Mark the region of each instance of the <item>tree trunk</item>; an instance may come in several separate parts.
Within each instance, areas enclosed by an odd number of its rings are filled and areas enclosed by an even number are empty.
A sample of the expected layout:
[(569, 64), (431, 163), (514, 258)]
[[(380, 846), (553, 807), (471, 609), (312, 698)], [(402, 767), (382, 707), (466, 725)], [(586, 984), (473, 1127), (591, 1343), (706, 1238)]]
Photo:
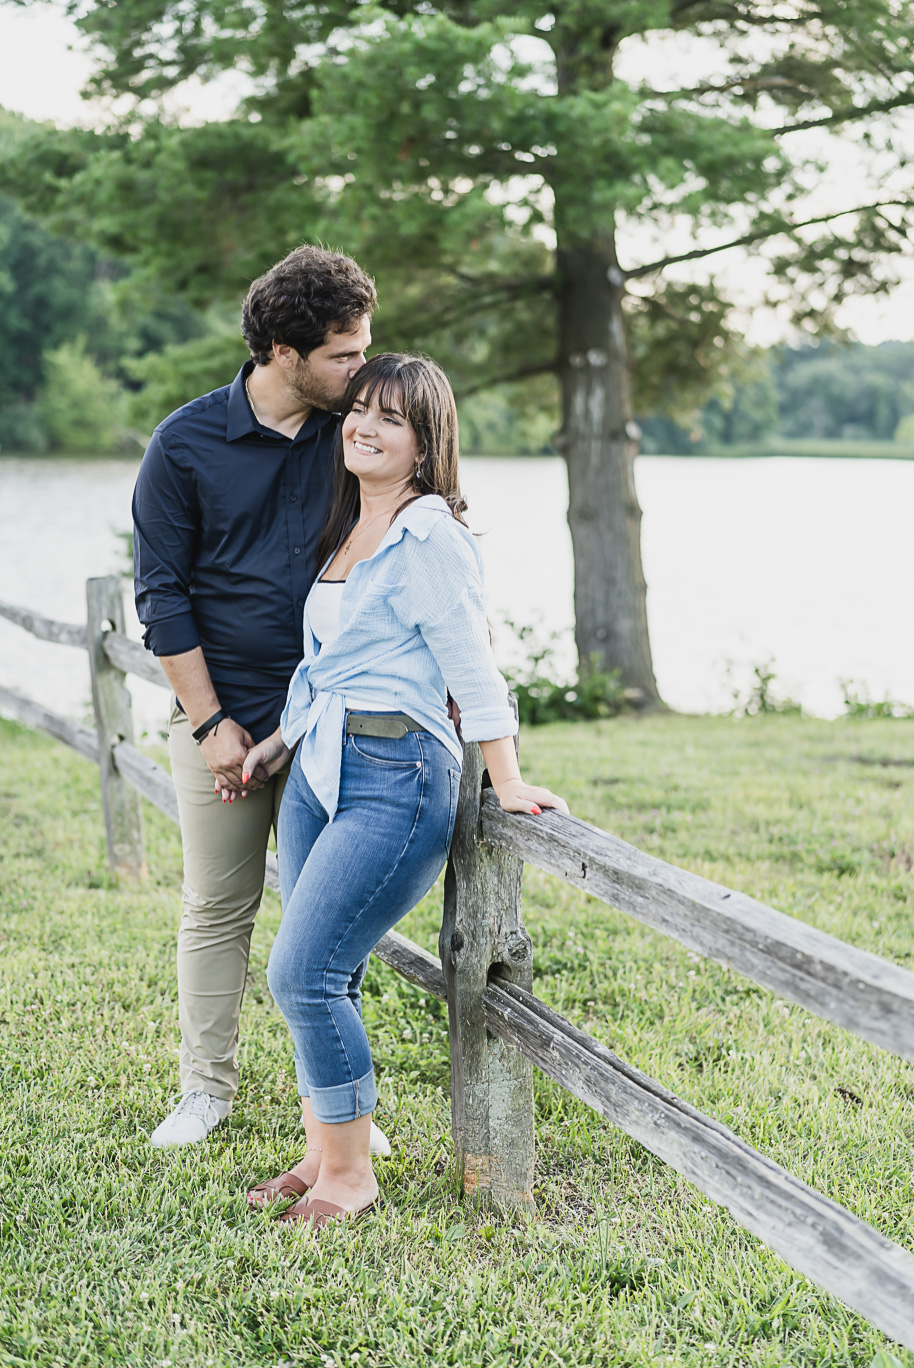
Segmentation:
[(583, 668), (595, 659), (603, 669), (618, 669), (635, 702), (647, 706), (660, 702), (650, 652), (646, 607), (646, 589), (640, 553), (641, 511), (635, 491), (633, 466), (638, 434), (632, 413), (629, 369), (622, 309), (623, 281), (611, 236), (602, 242), (563, 246), (560, 235), (558, 254), (560, 317), (560, 371), (563, 401), (563, 453), (569, 470), (569, 520), (574, 552), (576, 645)]

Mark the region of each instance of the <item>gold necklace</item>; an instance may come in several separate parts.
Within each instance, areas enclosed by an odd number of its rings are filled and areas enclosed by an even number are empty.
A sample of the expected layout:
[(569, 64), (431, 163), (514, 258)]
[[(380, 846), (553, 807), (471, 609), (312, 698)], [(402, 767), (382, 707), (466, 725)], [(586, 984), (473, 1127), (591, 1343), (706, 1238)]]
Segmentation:
[(389, 511), (385, 510), (365, 525), (354, 530), (350, 536), (349, 540), (344, 545), (342, 553), (345, 556), (353, 543), (362, 533), (366, 531), (384, 516), (389, 515)]
[(247, 398), (255, 420), (262, 426), (267, 426), (259, 416), (253, 402), (250, 392), (247, 377), (245, 377), (244, 382), (245, 393)]

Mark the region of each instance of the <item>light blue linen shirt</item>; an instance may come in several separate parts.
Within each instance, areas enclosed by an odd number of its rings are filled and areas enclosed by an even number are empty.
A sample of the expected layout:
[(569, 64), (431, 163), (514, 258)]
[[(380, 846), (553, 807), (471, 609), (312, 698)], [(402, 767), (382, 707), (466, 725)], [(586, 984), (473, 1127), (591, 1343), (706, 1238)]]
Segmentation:
[(447, 712), (447, 690), (460, 706), (462, 735), (465, 741), (492, 740), (516, 734), (517, 726), (506, 683), (494, 661), (486, 618), (481, 557), (471, 533), (453, 517), (443, 497), (427, 494), (414, 501), (394, 521), (373, 556), (354, 565), (341, 595), (339, 636), (321, 648), (310, 629), (306, 601), (304, 627), (305, 655), (292, 678), (280, 726), (284, 742), (291, 748), (301, 741), (297, 758), (314, 793), (332, 820), (338, 807), (342, 748), (345, 738), (345, 694), (367, 694), (391, 710), (409, 714), (448, 748), (459, 766), (463, 760), (461, 746)]

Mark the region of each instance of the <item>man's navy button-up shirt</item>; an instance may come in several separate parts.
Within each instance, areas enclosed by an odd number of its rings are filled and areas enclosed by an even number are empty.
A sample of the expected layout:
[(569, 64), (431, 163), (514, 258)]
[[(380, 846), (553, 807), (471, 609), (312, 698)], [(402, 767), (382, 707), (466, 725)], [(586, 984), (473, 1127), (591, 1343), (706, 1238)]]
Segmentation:
[(176, 655), (201, 647), (222, 709), (250, 731), (255, 742), (270, 734), (279, 722), (290, 678), (303, 655), (303, 604), (317, 569), (315, 551), (330, 508), (333, 446), (338, 426), (337, 415), (314, 409), (293, 440), (265, 427), (254, 417), (243, 382), (254, 366), (248, 361), (231, 384), (191, 402), (165, 419), (154, 432), (140, 467), (133, 502), (136, 605), (148, 648), (158, 655)]

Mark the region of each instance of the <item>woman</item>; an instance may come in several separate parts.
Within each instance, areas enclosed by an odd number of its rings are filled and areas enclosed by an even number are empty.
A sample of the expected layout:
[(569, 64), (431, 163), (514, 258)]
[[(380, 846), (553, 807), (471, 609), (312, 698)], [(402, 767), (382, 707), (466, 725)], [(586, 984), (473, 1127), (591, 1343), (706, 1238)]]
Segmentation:
[(268, 964), (268, 984), (291, 1030), (307, 1145), (306, 1157), (293, 1169), (250, 1190), (247, 1201), (254, 1207), (283, 1196), (302, 1195), (281, 1219), (311, 1221), (316, 1229), (337, 1216), (363, 1214), (376, 1204), (379, 1192), (369, 1157), (370, 1118), (377, 1099), (371, 1056), (360, 1013), (360, 987), (371, 948), (430, 890), (446, 860), (456, 810), (462, 751), (448, 714), (448, 690), (460, 708), (463, 739), (479, 741), (495, 793), (508, 811), (539, 813), (544, 805), (568, 811), (562, 799), (521, 779), (513, 739), (516, 727), (506, 685), (493, 660), (485, 614), (480, 556), (461, 516), (466, 506), (458, 487), (457, 417), (451, 388), (441, 368), (426, 358), (387, 354), (372, 358), (351, 382), (344, 401), (333, 510), (317, 558), (323, 569), (305, 605), (306, 654), (292, 680), (280, 728), (246, 757), (245, 780), (277, 771), (300, 741), (280, 809), (278, 842), (283, 918)]

